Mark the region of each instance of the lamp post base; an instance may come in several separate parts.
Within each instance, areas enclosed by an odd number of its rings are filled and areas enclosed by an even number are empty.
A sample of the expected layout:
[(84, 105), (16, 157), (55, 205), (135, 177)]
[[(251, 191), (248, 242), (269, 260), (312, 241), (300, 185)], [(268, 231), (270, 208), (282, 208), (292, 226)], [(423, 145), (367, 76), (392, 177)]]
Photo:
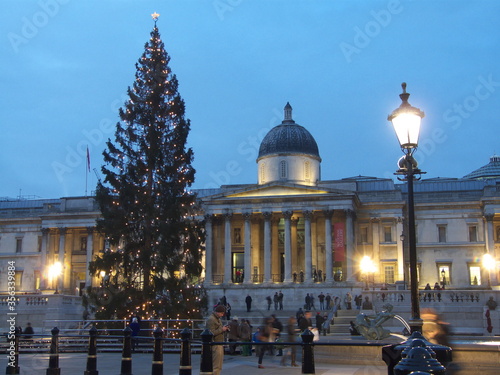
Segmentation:
[(412, 318), (410, 319), (409, 319), (408, 323), (411, 329), (411, 333), (416, 332), (414, 331), (422, 332), (423, 322), (423, 320), (419, 318), (417, 319)]

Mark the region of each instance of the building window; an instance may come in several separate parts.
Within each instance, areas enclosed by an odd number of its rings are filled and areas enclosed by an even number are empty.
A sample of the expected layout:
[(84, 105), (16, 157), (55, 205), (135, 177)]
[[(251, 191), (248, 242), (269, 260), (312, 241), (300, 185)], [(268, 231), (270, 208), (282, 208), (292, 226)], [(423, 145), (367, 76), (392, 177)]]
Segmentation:
[(384, 265), (384, 282), (387, 284), (393, 284), (395, 281), (395, 271), (394, 273), (395, 268), (394, 265), (390, 264), (392, 265)]
[[(408, 285), (410, 285), (410, 274), (411, 274), (410, 270), (410, 266), (409, 262), (407, 263), (406, 264), (407, 276), (406, 276), (408, 281)], [(420, 282), (421, 264), (422, 263), (417, 263), (417, 281)]]
[(368, 243), (368, 227), (360, 227), (359, 238), (360, 243)]
[(477, 236), (477, 226), (473, 225), (470, 225), (469, 228), (469, 242), (476, 242), (478, 241)]
[(438, 276), (437, 278), (441, 287), (445, 288), (451, 284), (452, 283), (451, 274), (451, 263), (438, 263), (437, 266)]
[(35, 290), (39, 290), (41, 285), (41, 276), (40, 271), (36, 270), (34, 272), (34, 288)]
[(16, 238), (16, 253), (21, 253), (22, 251), (22, 238)]
[(479, 264), (475, 263), (470, 263), (469, 265), (468, 263), (469, 277), (469, 284), (473, 286), (476, 286), (481, 285), (481, 268)]
[(80, 236), (80, 251), (85, 252), (87, 251), (87, 236)]
[(265, 163), (261, 164), (260, 169), (260, 175), (261, 183), (265, 183), (265, 164), (263, 164)]
[(497, 226), (496, 229), (496, 241), (499, 242), (500, 242), (500, 226)]
[(280, 161), (280, 178), (283, 179), (287, 178), (287, 164), (285, 160), (281, 160), (283, 161)]
[(38, 236), (37, 242), (37, 246), (38, 252), (41, 252), (42, 250), (42, 236)]
[(15, 286), (17, 291), (20, 291), (22, 288), (22, 281), (23, 271), (15, 271)]
[(384, 226), (384, 242), (388, 243), (392, 242), (392, 228), (389, 226)]
[(233, 243), (236, 244), (241, 244), (241, 228), (234, 228), (233, 231)]
[(304, 170), (305, 174), (305, 180), (308, 181), (310, 180), (310, 162), (308, 161), (306, 161), (304, 166), (305, 172)]
[(443, 243), (447, 242), (446, 239), (446, 226), (444, 225), (439, 225), (438, 228), (438, 242)]

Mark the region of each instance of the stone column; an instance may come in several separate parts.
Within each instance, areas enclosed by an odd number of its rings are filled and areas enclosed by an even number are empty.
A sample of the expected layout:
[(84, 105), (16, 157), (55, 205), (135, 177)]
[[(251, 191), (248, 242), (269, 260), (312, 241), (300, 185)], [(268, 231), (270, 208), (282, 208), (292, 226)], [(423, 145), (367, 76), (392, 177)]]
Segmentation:
[(312, 282), (312, 253), (311, 230), (311, 222), (312, 212), (307, 210), (303, 212), (304, 218), (305, 250), (304, 258), (305, 270), (305, 282)]
[(61, 275), (59, 275), (56, 282), (57, 282), (58, 288), (60, 293), (62, 293), (64, 284), (63, 281), (65, 278), (67, 270), (66, 271), (65, 260), (65, 243), (67, 228), (63, 227), (57, 229), (59, 229), (59, 236), (60, 234), (59, 241), (58, 256), (58, 260), (61, 264)]
[(94, 250), (93, 247), (93, 242), (94, 244), (93, 237), (94, 227), (87, 227), (87, 237), (86, 254), (86, 258), (87, 268), (85, 286), (87, 287), (92, 286), (92, 277), (89, 270), (88, 271), (88, 266), (93, 259)]
[(252, 213), (243, 213), (244, 221), (244, 278), (243, 282), (246, 284), (252, 283), (252, 259), (251, 254), (252, 256), (251, 239), (251, 221)]
[[(380, 277), (380, 238), (380, 218), (371, 218), (372, 230), (372, 254), (371, 258), (375, 267), (375, 271), (372, 277), (372, 282), (375, 283), (376, 277)], [(364, 255), (369, 255), (368, 253)]]
[(271, 272), (272, 274), (271, 244), (271, 222), (272, 212), (263, 212), (264, 222), (264, 283), (268, 283), (272, 281)]
[[(280, 218), (271, 218), (271, 277), (272, 281), (281, 281), (281, 256), (279, 252), (279, 224)], [(279, 280), (275, 280), (273, 275), (278, 275)]]
[(498, 274), (497, 265), (497, 260), (495, 252), (494, 235), (494, 227), (493, 222), (494, 214), (487, 214), (483, 216), (486, 221), (485, 232), (486, 246), (486, 250), (492, 257), (494, 261), (494, 268), (490, 272), (489, 278), (490, 276), (491, 285), (498, 285), (497, 272)]
[(353, 257), (356, 252), (355, 245), (354, 232), (354, 228), (355, 212), (352, 210), (349, 209), (345, 210), (346, 218), (346, 272), (347, 274), (345, 280), (353, 280), (354, 274), (355, 276)]
[(284, 283), (288, 283), (292, 282), (292, 269), (291, 246), (291, 218), (294, 212), (290, 210), (288, 211), (283, 211), (283, 214), (285, 222), (284, 240), (285, 256), (285, 266)]
[(224, 213), (225, 221), (225, 238), (224, 261), (224, 283), (229, 284), (231, 281), (231, 255), (232, 257), (231, 250), (231, 225), (232, 213)]
[(41, 231), (42, 235), (41, 252), (41, 276), (40, 289), (45, 289), (48, 287), (47, 282), (47, 271), (48, 267), (47, 260), (48, 236), (49, 236), (50, 230), (49, 228), (42, 228)]
[(333, 282), (333, 260), (332, 237), (332, 224), (331, 220), (334, 212), (333, 210), (324, 210), (325, 220), (325, 246), (326, 260), (325, 281), (329, 283)]
[(212, 214), (207, 214), (204, 216), (205, 220), (205, 282), (209, 285), (213, 284), (212, 271), (213, 243)]
[(400, 237), (403, 233), (403, 219), (400, 217), (398, 217), (396, 227), (396, 231), (397, 253), (397, 269), (398, 275), (396, 280), (403, 281), (404, 281), (404, 254), (403, 241), (400, 240)]

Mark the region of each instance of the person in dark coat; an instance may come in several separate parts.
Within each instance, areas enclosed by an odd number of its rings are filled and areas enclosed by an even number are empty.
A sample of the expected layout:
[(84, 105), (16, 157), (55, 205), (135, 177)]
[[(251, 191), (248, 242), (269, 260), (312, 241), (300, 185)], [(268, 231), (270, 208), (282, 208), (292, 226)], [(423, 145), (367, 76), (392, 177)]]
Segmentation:
[(247, 311), (247, 312), (251, 312), (252, 297), (249, 295), (248, 294), (245, 300)]
[(140, 319), (137, 317), (133, 317), (130, 322), (129, 326), (132, 331), (131, 335), (132, 337), (132, 349), (134, 350), (138, 348), (138, 338), (140, 330)]
[(30, 340), (32, 339), (34, 332), (33, 327), (30, 325), (32, 324), (28, 322), (26, 327), (23, 332), (24, 336), (25, 339)]
[(306, 329), (310, 329), (313, 326), (311, 318), (312, 314), (311, 311), (305, 311), (304, 315), (300, 320), (298, 323), (299, 324), (299, 328), (301, 333), (305, 331)]

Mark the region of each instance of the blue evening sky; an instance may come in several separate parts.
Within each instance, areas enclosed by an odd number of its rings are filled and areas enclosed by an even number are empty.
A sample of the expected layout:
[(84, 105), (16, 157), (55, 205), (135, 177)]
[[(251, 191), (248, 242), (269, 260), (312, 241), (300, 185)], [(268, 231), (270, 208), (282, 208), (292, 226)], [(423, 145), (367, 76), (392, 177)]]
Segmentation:
[[(96, 183), (95, 167), (100, 174), (105, 138), (113, 138), (118, 108), (126, 99), (126, 89), (133, 83), (136, 63), (143, 51), (153, 25), (150, 13), (160, 12), (158, 25), (183, 97), (192, 127), (188, 142), (195, 152), (196, 188), (216, 187), (222, 184), (256, 183), (257, 177), (256, 158), (259, 144), (265, 134), (283, 119), (283, 108), (288, 100), (292, 106), (294, 120), (308, 129), (317, 141), (322, 159), (322, 180), (331, 180), (360, 175), (393, 178), (397, 161), (402, 154), (387, 115), (400, 105), (401, 82), (407, 81), (411, 104), (425, 111), (419, 150), (414, 154), (426, 177), (460, 177), (488, 163), (491, 156), (500, 153), (498, 130), (500, 99), (500, 2), (492, 0), (385, 0), (379, 1), (323, 0), (3, 0), (0, 4), (0, 109), (0, 197), (35, 196), (53, 198), (90, 194)], [(86, 177), (86, 147), (90, 149), (91, 171)]]

